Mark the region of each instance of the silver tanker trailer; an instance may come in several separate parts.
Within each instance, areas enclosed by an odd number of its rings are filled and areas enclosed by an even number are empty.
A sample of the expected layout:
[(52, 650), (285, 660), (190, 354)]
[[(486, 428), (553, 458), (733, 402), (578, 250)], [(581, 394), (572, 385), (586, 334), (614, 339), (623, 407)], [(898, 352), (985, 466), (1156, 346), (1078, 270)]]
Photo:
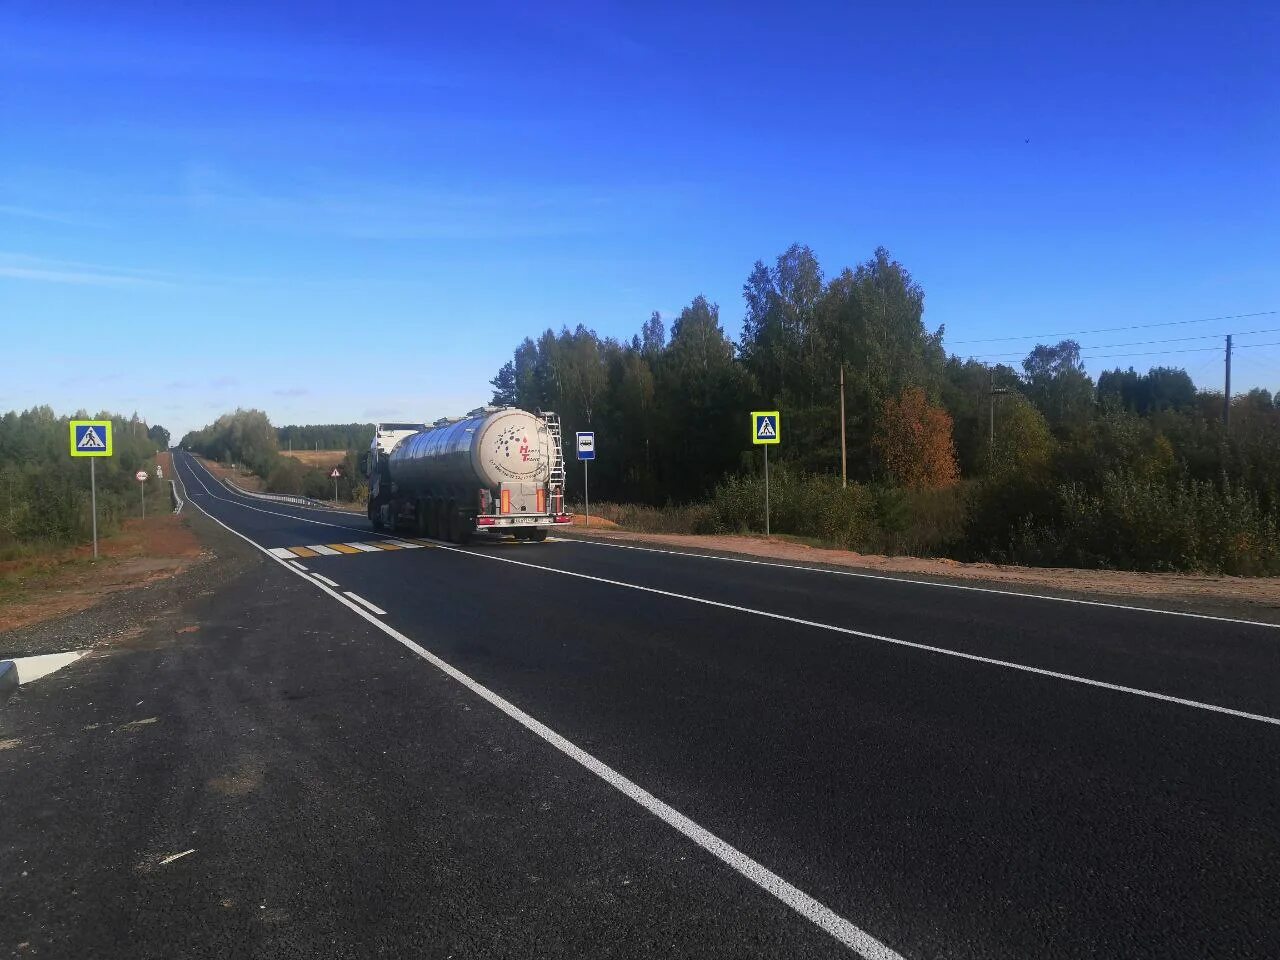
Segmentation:
[(433, 424), (377, 424), (369, 453), (361, 461), (369, 481), (368, 517), (375, 528), (464, 543), (476, 532), (508, 533), (519, 539), (544, 541), (550, 528), (571, 521), (564, 511), (564, 466), (559, 419), (554, 413), (533, 414), (516, 408), (483, 407), (457, 420), (442, 419)]

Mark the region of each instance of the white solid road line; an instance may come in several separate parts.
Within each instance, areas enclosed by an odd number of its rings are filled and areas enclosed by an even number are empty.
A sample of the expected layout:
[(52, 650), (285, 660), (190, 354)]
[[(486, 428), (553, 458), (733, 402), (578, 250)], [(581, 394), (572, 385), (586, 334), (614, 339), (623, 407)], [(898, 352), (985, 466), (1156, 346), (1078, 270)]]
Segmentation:
[(535, 735), (616, 789), (743, 876), (867, 960), (906, 960), (901, 955), (720, 838), (705, 829), (556, 732), (376, 617), (340, 593), (291, 568), (288, 563), (274, 556), (270, 550), (213, 516), (195, 501), (195, 506), (211, 520), (274, 560), (283, 568), (312, 583), (319, 589), (492, 705)]
[(294, 561), (290, 561), (290, 565), (295, 568), (304, 572), (308, 571), (308, 568), (299, 562), (295, 560)]
[(568, 541), (596, 546), (750, 565), (779, 568), (803, 572), (825, 574), (927, 587), (992, 594), (1026, 599), (1048, 601), (1221, 622), (1275, 629), (1280, 629), (1280, 623), (1273, 623), (1190, 612), (1153, 608), (1102, 601), (1030, 593), (987, 587), (919, 580), (911, 578), (849, 570), (839, 570), (779, 562), (614, 543), (571, 536)]
[[(1280, 726), (1280, 719), (1193, 700), (1012, 662), (818, 622), (805, 620), (765, 611), (662, 590), (529, 563), (502, 556), (460, 549), (440, 541), (434, 541), (440, 549), (469, 556), (509, 563), (555, 574), (597, 581), (644, 592), (676, 598), (859, 637), (940, 654), (1062, 680), (1262, 722)], [(337, 526), (288, 514), (275, 514), (291, 519)], [(980, 588), (958, 586), (954, 588), (1003, 594), (1005, 592)], [(272, 512), (227, 500), (238, 507), (266, 513)], [(1269, 626), (1273, 625), (1248, 621), (1237, 621), (1249, 625)], [(948, 586), (922, 581), (907, 581), (936, 586)], [(1090, 604), (1092, 601), (1063, 601)], [(1170, 613), (1152, 609), (1152, 613)], [(1016, 596), (1032, 596), (1023, 594), (1006, 594)], [(1192, 614), (1176, 614), (1184, 616), (1201, 616)], [(819, 568), (810, 568), (820, 573)]]
[(385, 615), (387, 612), (351, 591), (344, 591), (344, 595), (354, 601), (360, 604), (372, 612), (379, 615)]
[(333, 587), (338, 587), (338, 583), (318, 573), (313, 573), (312, 576), (316, 579), (328, 586)]
[(548, 573), (582, 579), (766, 618), (948, 656), (1104, 689), (1280, 726), (1280, 718), (1263, 715), (1212, 704), (1013, 662), (863, 631), (709, 599), (516, 560), (508, 557), (463, 550), (452, 547), (441, 547), (447, 551), (498, 562), (508, 563)]
[[(188, 464), (188, 468), (192, 476), (204, 490), (205, 494), (214, 499), (228, 503), (239, 508), (269, 515), (312, 524), (357, 532), (369, 537), (370, 532), (367, 527), (354, 527), (347, 525), (318, 520), (303, 516), (266, 509), (213, 493), (204, 482), (195, 469)], [(382, 539), (392, 539), (376, 534), (372, 534)], [(201, 465), (200, 470), (206, 469)]]

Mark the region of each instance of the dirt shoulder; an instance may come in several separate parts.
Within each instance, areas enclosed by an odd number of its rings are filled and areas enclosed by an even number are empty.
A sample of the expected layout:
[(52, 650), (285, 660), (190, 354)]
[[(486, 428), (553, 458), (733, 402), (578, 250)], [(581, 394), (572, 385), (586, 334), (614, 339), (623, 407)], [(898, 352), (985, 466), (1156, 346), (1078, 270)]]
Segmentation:
[(127, 521), (119, 534), (100, 541), (100, 559), (94, 563), (90, 544), (0, 563), (0, 634), (87, 609), (113, 595), (173, 577), (205, 558), (206, 554), (186, 518), (164, 515)]
[(741, 535), (714, 536), (635, 533), (597, 526), (594, 517), (590, 530), (576, 525), (567, 532), (568, 537), (669, 548), (694, 553), (719, 554), (954, 583), (1126, 603), (1218, 615), (1280, 622), (1280, 578), (1252, 578), (1181, 574), (1162, 574), (1064, 568), (1040, 568), (984, 563), (962, 563), (954, 560), (870, 555), (811, 546), (781, 538)]
[(179, 517), (167, 516), (129, 524), (119, 537), (101, 543), (103, 556), (95, 566), (86, 556), (46, 558), (40, 569), (23, 574), (21, 592), (0, 596), (0, 659), (79, 649), (94, 649), (139, 643), (151, 627), (173, 617), (193, 598), (212, 594), (238, 574), (263, 561), (258, 552), (198, 514), (184, 514)]

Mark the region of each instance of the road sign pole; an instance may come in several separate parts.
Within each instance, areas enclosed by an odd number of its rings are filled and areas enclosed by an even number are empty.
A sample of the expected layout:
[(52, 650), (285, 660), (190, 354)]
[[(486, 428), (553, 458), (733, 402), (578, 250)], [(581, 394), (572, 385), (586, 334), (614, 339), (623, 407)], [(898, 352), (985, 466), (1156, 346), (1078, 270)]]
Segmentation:
[(769, 485), (768, 452), (768, 446), (764, 445), (764, 468), (765, 490), (765, 531), (767, 539), (770, 535), (770, 518)]
[(338, 483), (337, 479), (334, 479), (334, 501), (336, 506), (338, 498)]
[(585, 505), (584, 526), (589, 527), (589, 460), (583, 460), (584, 470), (584, 499)]
[(145, 481), (140, 482), (141, 500), (141, 515), (142, 519), (145, 519)]
[(91, 502), (92, 524), (93, 548), (93, 558), (95, 562), (98, 558), (98, 544), (96, 514), (96, 458), (90, 458), (91, 466)]

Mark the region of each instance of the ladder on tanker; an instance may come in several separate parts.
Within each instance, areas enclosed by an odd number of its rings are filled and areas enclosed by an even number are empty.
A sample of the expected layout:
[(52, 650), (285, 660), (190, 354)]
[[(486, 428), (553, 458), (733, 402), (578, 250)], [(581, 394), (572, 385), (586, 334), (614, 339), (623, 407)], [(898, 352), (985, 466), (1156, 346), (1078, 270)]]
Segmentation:
[(553, 493), (557, 491), (563, 496), (565, 481), (565, 463), (563, 455), (562, 435), (560, 419), (556, 412), (541, 412), (540, 416), (546, 424), (549, 430), (553, 444), (550, 483)]

